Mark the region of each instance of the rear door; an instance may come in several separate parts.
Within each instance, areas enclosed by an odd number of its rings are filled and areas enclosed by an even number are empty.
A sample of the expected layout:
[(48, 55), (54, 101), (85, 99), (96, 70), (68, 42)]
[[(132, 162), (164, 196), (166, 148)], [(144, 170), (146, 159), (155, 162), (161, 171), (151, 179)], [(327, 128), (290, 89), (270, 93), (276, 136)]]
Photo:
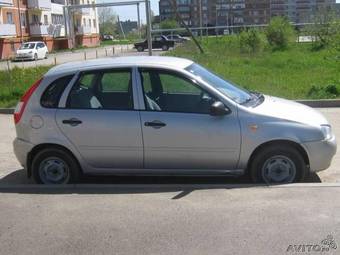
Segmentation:
[(58, 109), (56, 116), (58, 125), (66, 137), (73, 143), (87, 163), (94, 168), (101, 169), (139, 169), (143, 167), (143, 150), (142, 137), (139, 114), (134, 108), (134, 99), (133, 101), (134, 86), (132, 70), (128, 68), (114, 69), (91, 72), (83, 72), (73, 86), (70, 92), (64, 109)]

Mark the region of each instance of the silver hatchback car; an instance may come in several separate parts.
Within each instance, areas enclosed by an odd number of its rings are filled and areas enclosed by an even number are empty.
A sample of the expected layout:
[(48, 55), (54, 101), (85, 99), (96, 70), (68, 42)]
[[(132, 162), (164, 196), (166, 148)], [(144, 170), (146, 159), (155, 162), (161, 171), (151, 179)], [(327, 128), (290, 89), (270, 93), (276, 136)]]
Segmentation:
[(336, 151), (336, 141), (328, 121), (317, 111), (295, 102), (251, 92), (241, 89), (190, 60), (166, 57), (125, 57), (64, 64), (53, 68), (29, 89), (18, 104), (14, 114), (17, 136), (14, 142), (14, 151), (19, 161), (37, 183), (50, 184), (63, 184), (77, 181), (81, 174), (102, 175), (238, 175), (249, 173), (253, 181), (271, 183), (289, 183), (303, 180), (308, 173), (327, 169)]

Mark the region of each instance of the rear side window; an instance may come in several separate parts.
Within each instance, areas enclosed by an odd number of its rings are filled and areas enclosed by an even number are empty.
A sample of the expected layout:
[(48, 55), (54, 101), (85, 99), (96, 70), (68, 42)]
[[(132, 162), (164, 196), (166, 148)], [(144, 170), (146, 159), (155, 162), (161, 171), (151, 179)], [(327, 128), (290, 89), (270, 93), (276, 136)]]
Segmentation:
[(57, 108), (62, 94), (66, 87), (69, 83), (73, 77), (73, 75), (68, 75), (70, 76), (65, 76), (54, 81), (50, 84), (44, 92), (41, 98), (41, 106), (45, 107), (46, 108)]

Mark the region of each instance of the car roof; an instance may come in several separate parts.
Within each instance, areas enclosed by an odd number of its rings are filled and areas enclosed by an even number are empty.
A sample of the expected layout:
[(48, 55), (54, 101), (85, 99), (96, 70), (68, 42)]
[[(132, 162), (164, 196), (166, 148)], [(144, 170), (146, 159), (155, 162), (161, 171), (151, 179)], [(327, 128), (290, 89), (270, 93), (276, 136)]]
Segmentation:
[(118, 57), (97, 59), (84, 61), (71, 62), (59, 65), (50, 69), (45, 76), (54, 75), (65, 73), (102, 68), (119, 67), (135, 66), (144, 67), (163, 67), (180, 70), (185, 68), (194, 63), (192, 61), (187, 59), (181, 58), (172, 57), (154, 56), (135, 56), (133, 57)]

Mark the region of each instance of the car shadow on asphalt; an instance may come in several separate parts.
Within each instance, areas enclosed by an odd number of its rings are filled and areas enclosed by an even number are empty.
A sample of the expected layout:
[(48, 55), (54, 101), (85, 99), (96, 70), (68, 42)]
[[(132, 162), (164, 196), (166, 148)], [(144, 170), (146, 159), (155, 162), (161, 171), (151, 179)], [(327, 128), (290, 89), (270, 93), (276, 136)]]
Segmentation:
[[(53, 186), (35, 185), (32, 179), (28, 179), (24, 169), (15, 171), (0, 179), (0, 193), (42, 194), (130, 194), (153, 193), (180, 192), (171, 199), (180, 199), (197, 190), (228, 189), (258, 187), (265, 187), (269, 185), (263, 185), (253, 184), (248, 176), (234, 177), (225, 177), (221, 176), (209, 177), (164, 176), (116, 176), (94, 177), (83, 177), (81, 181), (77, 184), (58, 186)], [(314, 173), (308, 177), (305, 183), (320, 183), (321, 181), (318, 175)]]

